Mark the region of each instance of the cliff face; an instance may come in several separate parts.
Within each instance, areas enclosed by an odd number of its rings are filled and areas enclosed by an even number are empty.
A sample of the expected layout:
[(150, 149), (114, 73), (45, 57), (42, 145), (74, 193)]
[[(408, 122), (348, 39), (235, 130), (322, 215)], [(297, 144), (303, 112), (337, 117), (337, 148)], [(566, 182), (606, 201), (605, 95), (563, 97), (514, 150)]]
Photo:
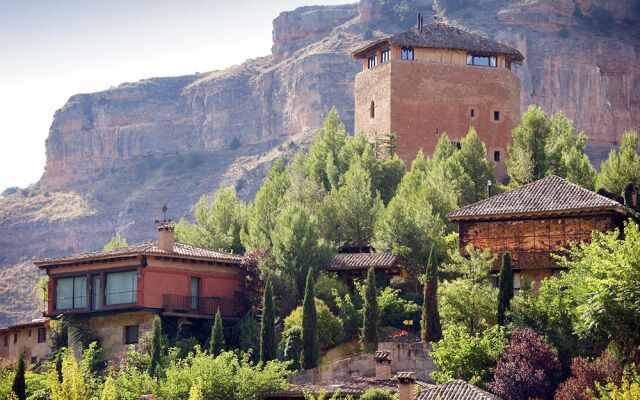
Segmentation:
[(168, 215), (175, 219), (187, 214), (201, 195), (213, 192), (220, 185), (236, 186), (242, 197), (251, 198), (275, 157), (290, 157), (297, 148), (304, 147), (328, 110), (335, 105), (350, 131), (353, 127), (353, 80), (361, 65), (350, 58), (351, 51), (368, 40), (412, 24), (416, 9), (425, 14), (425, 22), (434, 11), (451, 21), (518, 47), (525, 56), (525, 64), (514, 69), (522, 84), (522, 108), (535, 101), (551, 112), (564, 110), (589, 137), (589, 148), (596, 161), (602, 158), (626, 128), (640, 128), (640, 35), (636, 23), (640, 18), (637, 0), (606, 1), (602, 0), (413, 0), (405, 10), (382, 5), (378, 0), (361, 0), (359, 4), (322, 7), (304, 7), (282, 14), (274, 20), (272, 54), (222, 71), (171, 78), (154, 78), (95, 93), (74, 95), (55, 115), (47, 141), (47, 161), (39, 195), (27, 198), (14, 195), (0, 200), (0, 232), (10, 233), (0, 237), (0, 325), (37, 315), (33, 303), (14, 299), (27, 299), (38, 273), (28, 261), (38, 257), (53, 256), (98, 249), (117, 231), (131, 243), (155, 237), (153, 220), (159, 217), (163, 202), (169, 206)]

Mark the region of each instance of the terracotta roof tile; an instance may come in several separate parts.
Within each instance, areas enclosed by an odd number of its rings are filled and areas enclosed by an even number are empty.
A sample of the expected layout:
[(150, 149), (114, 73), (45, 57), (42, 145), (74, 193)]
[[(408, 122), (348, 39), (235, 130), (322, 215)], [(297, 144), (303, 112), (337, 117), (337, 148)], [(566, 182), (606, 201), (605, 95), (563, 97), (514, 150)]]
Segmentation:
[(482, 219), (499, 218), (507, 216), (522, 216), (534, 214), (563, 213), (580, 213), (604, 210), (627, 214), (628, 209), (621, 204), (615, 201), (583, 188), (557, 176), (552, 175), (504, 193), (458, 209), (446, 215), (450, 221), (462, 221), (472, 219)]
[(390, 354), (392, 354), (388, 351), (376, 351), (374, 354), (374, 360), (384, 361), (389, 360), (390, 360)]
[(416, 28), (389, 36), (369, 44), (357, 50), (353, 53), (354, 57), (362, 56), (370, 49), (381, 43), (387, 42), (391, 45), (431, 48), (461, 50), (480, 53), (499, 54), (503, 54), (516, 61), (522, 61), (524, 58), (518, 50), (482, 36), (476, 33), (441, 22), (437, 22), (424, 25), (421, 31)]
[(390, 253), (339, 253), (341, 254), (336, 254), (327, 270), (332, 271), (362, 269), (367, 269), (371, 267), (378, 268), (390, 268), (399, 263), (399, 258)]
[(500, 398), (486, 391), (480, 389), (467, 382), (460, 380), (456, 380), (449, 382), (425, 389), (421, 393), (416, 396), (416, 400), (500, 400)]
[(190, 245), (176, 242), (174, 245), (174, 251), (170, 252), (160, 249), (157, 244), (157, 241), (149, 242), (140, 243), (121, 248), (108, 251), (97, 251), (56, 258), (48, 258), (35, 261), (36, 266), (42, 267), (53, 264), (60, 264), (73, 262), (77, 262), (126, 256), (149, 255), (181, 257), (240, 263), (243, 257), (236, 256), (231, 254), (205, 249)]
[(414, 382), (416, 380), (415, 373), (416, 372), (410, 371), (408, 372), (398, 372), (395, 378), (401, 382), (406, 383)]

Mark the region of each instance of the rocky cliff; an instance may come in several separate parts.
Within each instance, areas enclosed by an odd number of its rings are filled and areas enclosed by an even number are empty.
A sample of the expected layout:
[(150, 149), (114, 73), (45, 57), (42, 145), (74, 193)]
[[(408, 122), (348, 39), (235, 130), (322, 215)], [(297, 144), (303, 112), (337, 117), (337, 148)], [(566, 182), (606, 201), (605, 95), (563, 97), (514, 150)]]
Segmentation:
[(453, 22), (516, 46), (525, 56), (525, 64), (514, 69), (522, 84), (522, 107), (534, 102), (553, 112), (563, 109), (588, 135), (591, 155), (599, 161), (627, 128), (640, 128), (640, 32), (636, 26), (640, 16), (638, 1), (572, 0), (413, 0), (399, 7), (376, 0), (362, 0), (357, 5), (306, 7), (283, 13), (274, 20), (272, 54), (222, 71), (171, 78), (154, 78), (95, 93), (74, 95), (55, 115), (47, 141), (47, 161), (39, 192), (26, 197), (17, 193), (0, 200), (0, 325), (37, 315), (29, 291), (38, 274), (29, 261), (35, 258), (98, 249), (117, 231), (131, 243), (154, 237), (153, 219), (160, 216), (160, 208), (165, 202), (173, 219), (188, 214), (200, 195), (213, 192), (219, 185), (234, 185), (245, 199), (251, 198), (275, 157), (290, 157), (297, 148), (304, 147), (330, 107), (336, 106), (350, 130), (353, 126), (353, 82), (360, 65), (350, 58), (350, 52), (367, 40), (405, 28), (413, 22), (415, 11), (438, 14)]

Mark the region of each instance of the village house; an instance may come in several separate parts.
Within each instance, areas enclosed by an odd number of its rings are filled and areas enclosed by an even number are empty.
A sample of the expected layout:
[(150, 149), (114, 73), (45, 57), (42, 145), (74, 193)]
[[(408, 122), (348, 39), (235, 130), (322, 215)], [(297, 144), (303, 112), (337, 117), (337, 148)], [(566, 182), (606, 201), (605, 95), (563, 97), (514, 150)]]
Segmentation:
[[(176, 325), (188, 325), (203, 319), (212, 319), (218, 309), (221, 313), (224, 325), (228, 326), (244, 315), (244, 303), (242, 295), (243, 274), (241, 268), (241, 257), (175, 242), (172, 224), (168, 221), (158, 223), (158, 241), (138, 244), (109, 251), (100, 251), (63, 257), (40, 260), (34, 263), (41, 269), (45, 270), (49, 278), (48, 297), (45, 316), (52, 318), (63, 316), (68, 319), (84, 321), (83, 327), (100, 338), (102, 347), (112, 356), (123, 350), (129, 345), (138, 343), (143, 332), (149, 330), (156, 315), (175, 319)], [(69, 337), (74, 337), (70, 330)]]
[(630, 210), (620, 203), (581, 187), (557, 176), (549, 176), (537, 181), (458, 209), (448, 214), (448, 220), (459, 225), (459, 244), (461, 254), (468, 255), (466, 248), (470, 245), (480, 249), (487, 249), (498, 256), (493, 269), (494, 274), (499, 271), (502, 253), (509, 251), (512, 257), (514, 274), (514, 288), (519, 290), (523, 276), (538, 285), (543, 279), (557, 274), (560, 269), (551, 254), (561, 252), (569, 242), (589, 241), (593, 231), (607, 232), (622, 227), (624, 220), (629, 216)]
[(391, 132), (396, 135), (397, 154), (409, 164), (421, 148), (427, 155), (432, 153), (440, 135), (446, 132), (453, 142), (459, 144), (470, 128), (474, 127), (482, 141), (487, 145), (487, 157), (494, 162), (497, 176), (506, 178), (506, 151), (511, 139), (511, 132), (520, 120), (520, 86), (518, 78), (511, 71), (513, 64), (520, 63), (525, 59), (518, 50), (468, 31), (439, 21), (424, 26), (419, 15), (416, 28), (374, 41), (353, 52), (353, 58), (361, 60), (363, 69), (355, 77), (355, 132), (364, 134), (371, 142), (383, 143)]
[(18, 360), (20, 354), (24, 352), (25, 362), (34, 364), (40, 361), (49, 355), (50, 351), (49, 339), (47, 334), (48, 324), (48, 319), (47, 318), (37, 319), (27, 323), (18, 324), (5, 328), (0, 329), (0, 359)]
[(380, 271), (390, 278), (397, 276), (406, 276), (406, 272), (401, 267), (403, 261), (400, 257), (387, 252), (361, 252), (357, 253), (339, 253), (334, 256), (331, 263), (325, 270), (335, 273), (349, 284), (352, 284), (354, 280), (366, 278), (369, 268), (373, 268), (376, 272)]

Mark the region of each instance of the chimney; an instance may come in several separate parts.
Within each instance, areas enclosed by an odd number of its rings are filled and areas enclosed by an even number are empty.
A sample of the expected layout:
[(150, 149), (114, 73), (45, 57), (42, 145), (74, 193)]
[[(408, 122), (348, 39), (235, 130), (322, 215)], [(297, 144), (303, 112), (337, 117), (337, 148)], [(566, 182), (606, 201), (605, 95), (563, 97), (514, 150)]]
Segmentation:
[(379, 381), (384, 380), (392, 380), (391, 366), (390, 352), (386, 351), (377, 351), (374, 353), (375, 369), (375, 380)]
[(488, 198), (492, 197), (492, 182), (493, 181), (489, 180), (487, 182), (487, 194)]
[(418, 13), (417, 16), (417, 29), (420, 31), (422, 31), (422, 18), (420, 13)]
[(415, 394), (414, 395), (415, 373), (413, 372), (400, 372), (397, 374), (398, 384), (398, 388), (399, 400), (414, 400)]
[(163, 214), (163, 221), (155, 220), (158, 231), (158, 248), (165, 251), (170, 252), (174, 252), (174, 227), (171, 220), (167, 220), (166, 215), (167, 207), (165, 203), (162, 208)]

